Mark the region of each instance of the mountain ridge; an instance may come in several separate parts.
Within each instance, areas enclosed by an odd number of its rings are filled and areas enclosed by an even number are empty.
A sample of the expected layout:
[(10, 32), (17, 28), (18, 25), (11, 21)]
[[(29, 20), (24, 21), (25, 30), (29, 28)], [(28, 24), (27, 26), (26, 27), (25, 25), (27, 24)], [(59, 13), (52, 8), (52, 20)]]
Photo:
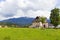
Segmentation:
[[(5, 20), (0, 21), (1, 22), (7, 23), (7, 22), (20, 25), (28, 25), (32, 23), (32, 21), (36, 18), (31, 18), (25, 17), (22, 17), (18, 18), (13, 18)], [(47, 20), (48, 24), (50, 21), (48, 18)]]
[(13, 18), (1, 21), (0, 22), (9, 22), (14, 23), (20, 25), (24, 25), (31, 24), (34, 19), (34, 18), (22, 17), (18, 18)]

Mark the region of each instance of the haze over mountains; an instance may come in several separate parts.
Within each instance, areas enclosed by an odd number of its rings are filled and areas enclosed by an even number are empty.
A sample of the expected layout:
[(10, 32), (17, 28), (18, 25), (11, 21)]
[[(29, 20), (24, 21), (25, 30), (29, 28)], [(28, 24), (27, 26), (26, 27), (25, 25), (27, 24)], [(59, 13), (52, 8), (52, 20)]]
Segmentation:
[(7, 23), (7, 22), (16, 24), (21, 25), (31, 24), (34, 19), (35, 18), (29, 18), (25, 17), (22, 17), (18, 18), (14, 18), (1, 21), (0, 22), (2, 22)]
[[(25, 17), (22, 17), (18, 18), (14, 18), (1, 21), (0, 22), (9, 23), (7, 22), (11, 23), (21, 25), (27, 25), (32, 23), (32, 21), (36, 18), (29, 18)], [(49, 21), (51, 20), (47, 19), (48, 22), (51, 22)]]

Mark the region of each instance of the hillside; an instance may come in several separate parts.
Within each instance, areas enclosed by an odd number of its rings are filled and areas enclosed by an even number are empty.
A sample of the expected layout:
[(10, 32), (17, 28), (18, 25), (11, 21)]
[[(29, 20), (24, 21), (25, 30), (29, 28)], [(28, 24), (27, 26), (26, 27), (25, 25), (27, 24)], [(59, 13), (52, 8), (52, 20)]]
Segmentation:
[[(20, 25), (28, 25), (32, 23), (32, 21), (36, 18), (29, 18), (25, 17), (21, 17), (19, 18), (13, 18), (5, 20), (0, 21), (0, 23), (3, 22), (4, 23), (8, 23)], [(50, 22), (49, 18), (48, 20), (47, 18), (47, 22)]]
[(34, 19), (35, 18), (29, 18), (25, 17), (21, 17), (19, 18), (13, 18), (1, 21), (0, 22), (6, 23), (10, 23), (20, 25), (27, 25), (31, 24)]

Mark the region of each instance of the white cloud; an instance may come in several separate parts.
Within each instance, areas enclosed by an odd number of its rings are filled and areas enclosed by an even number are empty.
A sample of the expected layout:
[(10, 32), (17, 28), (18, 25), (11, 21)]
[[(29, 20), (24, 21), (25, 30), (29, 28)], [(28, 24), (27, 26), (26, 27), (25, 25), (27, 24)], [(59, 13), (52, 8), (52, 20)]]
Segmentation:
[(60, 9), (60, 6), (56, 7)]
[(29, 10), (26, 15), (27, 17), (31, 17), (42, 16), (49, 18), (50, 14), (50, 12), (49, 11), (45, 11), (37, 10), (38, 11)]
[(18, 10), (16, 14), (13, 16), (15, 18), (22, 17), (26, 16), (23, 14), (25, 14), (22, 10)]
[[(23, 8), (27, 8), (28, 6), (28, 8), (37, 9), (49, 10), (55, 7), (56, 3), (56, 0), (21, 0), (23, 1), (19, 0), (18, 5), (19, 3), (19, 6)], [(21, 1), (21, 2), (20, 3), (20, 1)]]
[[(52, 9), (55, 7), (57, 2), (56, 1), (58, 0), (5, 0), (7, 1), (0, 2), (0, 14), (2, 18), (3, 19), (8, 18), (12, 18), (16, 17), (14, 18), (20, 17), (24, 17), (24, 16), (28, 17), (32, 17), (41, 16), (49, 17), (50, 11)], [(1, 19), (0, 18), (0, 20), (1, 20)]]

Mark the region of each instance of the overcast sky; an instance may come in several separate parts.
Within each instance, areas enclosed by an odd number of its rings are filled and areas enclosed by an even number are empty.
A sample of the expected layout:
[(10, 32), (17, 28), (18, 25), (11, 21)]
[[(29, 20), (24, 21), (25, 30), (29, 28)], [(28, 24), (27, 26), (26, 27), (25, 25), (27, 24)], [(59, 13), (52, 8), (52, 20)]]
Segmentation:
[(56, 8), (60, 8), (60, 0), (0, 0), (0, 20), (3, 20), (11, 18), (25, 17), (33, 17), (33, 18), (37, 16), (44, 16), (48, 18), (49, 18), (50, 14), (50, 12), (53, 8), (58, 7)]

